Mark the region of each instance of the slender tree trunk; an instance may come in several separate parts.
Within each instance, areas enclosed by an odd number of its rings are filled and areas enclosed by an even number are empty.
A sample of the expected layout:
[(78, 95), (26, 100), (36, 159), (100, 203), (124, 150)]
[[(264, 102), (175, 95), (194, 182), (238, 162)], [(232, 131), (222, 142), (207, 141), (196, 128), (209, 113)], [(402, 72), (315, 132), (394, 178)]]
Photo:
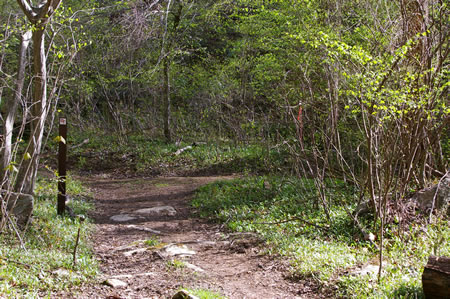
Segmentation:
[(164, 135), (167, 142), (171, 142), (172, 140), (171, 132), (170, 128), (171, 118), (171, 111), (170, 88), (170, 80), (169, 76), (170, 68), (169, 66), (170, 62), (168, 57), (167, 56), (164, 58), (163, 67), (163, 111), (164, 131)]
[[(162, 97), (162, 107), (163, 125), (164, 135), (167, 142), (172, 142), (172, 133), (170, 128), (171, 122), (171, 110), (170, 87), (170, 66), (172, 62), (172, 56), (171, 54), (174, 36), (181, 19), (181, 15), (183, 7), (180, 1), (175, 1), (173, 6), (171, 1), (169, 1), (167, 5), (166, 19), (164, 35), (162, 43), (162, 47), (161, 56), (163, 60), (163, 65), (162, 74), (163, 78)], [(169, 26), (169, 16), (170, 12), (173, 16), (173, 22), (171, 28)]]
[(36, 175), (39, 162), (39, 157), (41, 149), (46, 118), (48, 113), (47, 94), (47, 78), (46, 61), (44, 41), (44, 31), (43, 27), (33, 31), (32, 38), (33, 42), (34, 73), (35, 75), (33, 85), (33, 104), (31, 108), (31, 132), (30, 141), (27, 150), (31, 157), (31, 158), (24, 161), (19, 171), (15, 187), (17, 191), (28, 194), (32, 194), (34, 189)]
[(6, 116), (3, 135), (4, 135), (4, 145), (2, 153), (1, 169), (5, 170), (0, 177), (0, 182), (6, 182), (3, 180), (7, 179), (9, 175), (9, 171), (6, 170), (11, 162), (12, 158), (12, 138), (14, 123), (15, 118), (19, 102), (21, 101), (23, 88), (25, 80), (26, 57), (26, 53), (29, 46), (31, 40), (32, 34), (31, 30), (26, 32), (22, 35), (20, 48), (19, 53), (19, 62), (17, 78), (15, 91), (14, 98), (10, 98), (6, 104), (8, 110)]

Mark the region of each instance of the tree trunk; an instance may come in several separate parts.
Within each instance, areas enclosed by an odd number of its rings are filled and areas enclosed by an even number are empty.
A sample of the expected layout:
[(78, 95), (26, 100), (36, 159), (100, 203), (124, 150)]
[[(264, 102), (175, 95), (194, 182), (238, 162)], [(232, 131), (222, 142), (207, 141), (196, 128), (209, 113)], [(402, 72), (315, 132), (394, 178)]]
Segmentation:
[(171, 117), (170, 109), (171, 110), (170, 92), (169, 63), (169, 58), (165, 56), (163, 64), (163, 111), (164, 131), (164, 135), (167, 142), (171, 142), (172, 139), (170, 127)]
[[(169, 1), (167, 5), (166, 20), (163, 40), (162, 43), (162, 47), (161, 56), (163, 60), (163, 67), (162, 74), (163, 78), (162, 97), (162, 106), (163, 125), (164, 135), (167, 142), (172, 142), (172, 135), (170, 127), (171, 123), (171, 110), (170, 87), (170, 66), (172, 62), (172, 57), (171, 52), (175, 34), (181, 19), (181, 15), (183, 7), (180, 1), (175, 1), (174, 5), (178, 6), (172, 10), (172, 1)], [(169, 13), (173, 13), (173, 24), (170, 29), (168, 25), (169, 21)]]
[(33, 104), (31, 108), (31, 134), (29, 144), (26, 150), (26, 152), (30, 154), (31, 158), (22, 162), (16, 182), (15, 191), (27, 194), (32, 194), (34, 189), (36, 175), (39, 162), (39, 157), (41, 149), (45, 123), (48, 111), (47, 96), (47, 79), (46, 60), (44, 42), (44, 29), (40, 27), (40, 29), (33, 31), (32, 37), (33, 43), (34, 65), (33, 100)]
[(449, 298), (450, 290), (450, 258), (446, 257), (440, 257), (430, 256), (427, 264), (424, 269), (422, 277), (422, 281), (424, 293), (427, 299), (434, 298)]
[[(15, 91), (14, 98), (10, 98), (6, 104), (7, 110), (8, 108), (4, 125), (4, 130), (3, 134), (4, 138), (4, 145), (2, 153), (1, 169), (5, 170), (0, 177), (0, 182), (7, 183), (8, 180), (9, 172), (7, 169), (12, 159), (12, 138), (14, 123), (18, 105), (21, 100), (23, 88), (25, 80), (26, 54), (31, 40), (32, 34), (31, 30), (26, 32), (22, 36), (21, 43), (19, 53), (19, 64)], [(3, 181), (6, 179), (7, 181)]]

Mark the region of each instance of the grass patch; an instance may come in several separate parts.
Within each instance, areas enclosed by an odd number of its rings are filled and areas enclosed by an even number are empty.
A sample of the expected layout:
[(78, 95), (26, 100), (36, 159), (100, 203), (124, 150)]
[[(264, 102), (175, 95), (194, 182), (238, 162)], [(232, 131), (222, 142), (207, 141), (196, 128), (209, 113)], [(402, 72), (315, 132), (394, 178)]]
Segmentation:
[[(39, 179), (36, 190), (35, 205), (32, 222), (22, 238), (25, 249), (21, 247), (15, 235), (7, 231), (0, 234), (0, 296), (14, 298), (41, 298), (54, 291), (70, 289), (94, 278), (98, 273), (97, 263), (87, 242), (93, 225), (88, 220), (83, 222), (81, 226), (80, 241), (77, 252), (77, 265), (73, 268), (73, 252), (78, 228), (80, 224), (78, 219), (57, 216), (56, 207), (56, 184), (47, 179)], [(67, 186), (69, 193), (75, 198), (87, 195), (88, 191), (83, 188), (79, 182), (69, 178)], [(81, 199), (73, 199), (70, 204), (76, 214), (85, 215), (92, 206), (89, 202)]]
[(204, 289), (185, 289), (188, 293), (193, 295), (201, 299), (227, 299), (227, 297), (223, 296), (220, 294), (216, 292), (210, 290)]
[(167, 261), (166, 265), (169, 270), (178, 270), (186, 268), (186, 263), (184, 261), (176, 259), (172, 259), (172, 260)]
[(146, 246), (152, 247), (155, 247), (161, 244), (161, 243), (158, 239), (154, 238), (152, 238), (145, 240), (144, 243)]
[(338, 286), (337, 295), (344, 297), (363, 298), (377, 298), (407, 296), (422, 297), (421, 282), (421, 273), (428, 257), (433, 252), (433, 248), (438, 248), (441, 255), (449, 255), (450, 245), (439, 241), (450, 239), (450, 229), (446, 220), (428, 226), (425, 234), (419, 224), (412, 223), (409, 231), (400, 233), (395, 226), (387, 227), (386, 236), (385, 256), (387, 264), (382, 281), (378, 284), (375, 278), (346, 275), (342, 275), (354, 267), (376, 259), (377, 251), (361, 238), (359, 230), (354, 226), (344, 207), (353, 210), (357, 192), (343, 182), (335, 180), (325, 180), (325, 188), (330, 210), (329, 223), (319, 201), (319, 194), (312, 179), (281, 178), (273, 176), (270, 177), (254, 177), (218, 182), (200, 188), (192, 203), (202, 216), (226, 223), (230, 230), (256, 232), (266, 240), (268, 254), (281, 254), (290, 260), (294, 277), (312, 279), (324, 286), (332, 284)]

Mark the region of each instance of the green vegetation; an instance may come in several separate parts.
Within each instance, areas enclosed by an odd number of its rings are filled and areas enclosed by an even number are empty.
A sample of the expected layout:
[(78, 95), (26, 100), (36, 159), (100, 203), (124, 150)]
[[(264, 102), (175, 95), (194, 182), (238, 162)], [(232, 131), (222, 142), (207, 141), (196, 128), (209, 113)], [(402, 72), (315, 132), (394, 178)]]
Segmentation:
[[(25, 233), (19, 231), (22, 241), (18, 241), (17, 237), (12, 231), (6, 231), (0, 235), (0, 295), (10, 298), (40, 298), (53, 291), (74, 289), (73, 287), (92, 280), (98, 273), (97, 263), (88, 244), (88, 241), (92, 226), (89, 220), (80, 223), (78, 219), (56, 216), (56, 181), (42, 178), (37, 181), (36, 198), (32, 221)], [(92, 208), (92, 204), (82, 199), (89, 194), (78, 182), (71, 177), (68, 181), (68, 192), (74, 199), (68, 204), (77, 215), (86, 215), (87, 211)], [(74, 268), (73, 263), (73, 252), (78, 229), (81, 225), (80, 241), (77, 251), (77, 262)]]
[(198, 297), (198, 298), (203, 299), (225, 299), (228, 297), (225, 297), (216, 292), (211, 291), (206, 289), (185, 289), (188, 293)]
[[(441, 242), (450, 238), (450, 229), (446, 221), (437, 222), (428, 226), (425, 232), (421, 223), (410, 223), (406, 231), (401, 230), (395, 225), (389, 225), (386, 229), (385, 260), (383, 279), (377, 284), (377, 274), (360, 276), (351, 274), (353, 268), (368, 263), (377, 264), (377, 251), (363, 236), (344, 209), (354, 210), (354, 202), (355, 190), (342, 181), (334, 180), (327, 180), (331, 219), (328, 222), (324, 211), (316, 205), (317, 190), (312, 179), (283, 178), (276, 176), (257, 176), (214, 183), (200, 188), (192, 204), (197, 208), (202, 216), (226, 223), (231, 230), (241, 232), (255, 232), (263, 238), (268, 246), (265, 250), (270, 254), (280, 254), (290, 260), (292, 276), (301, 279), (312, 279), (326, 289), (334, 285), (339, 287), (336, 295), (345, 297), (362, 298), (422, 297), (421, 282), (421, 273), (429, 255), (434, 253), (433, 248), (438, 249), (440, 255), (448, 256), (450, 252), (450, 244)], [(370, 219), (366, 219), (365, 226), (368, 228)]]
[(196, 172), (215, 173), (228, 173), (241, 172), (264, 173), (285, 169), (290, 159), (286, 148), (280, 147), (267, 149), (255, 142), (251, 144), (235, 144), (231, 141), (219, 141), (211, 140), (193, 145), (191, 149), (185, 151), (179, 155), (175, 154), (177, 150), (190, 145), (195, 142), (182, 142), (178, 145), (166, 143), (157, 139), (151, 138), (141, 135), (132, 135), (123, 140), (114, 135), (91, 130), (82, 132), (72, 132), (69, 142), (73, 144), (81, 144), (83, 140), (89, 138), (90, 142), (71, 151), (69, 159), (75, 163), (76, 167), (85, 170), (104, 170), (120, 168), (128, 168), (135, 174), (161, 174), (173, 172), (182, 173)]
[(158, 239), (154, 238), (151, 238), (146, 240), (145, 239), (144, 244), (150, 247), (155, 247), (161, 244), (161, 243)]
[(166, 264), (168, 269), (171, 270), (175, 270), (173, 271), (184, 269), (186, 268), (186, 263), (184, 261), (176, 259), (171, 259), (173, 260), (168, 260)]

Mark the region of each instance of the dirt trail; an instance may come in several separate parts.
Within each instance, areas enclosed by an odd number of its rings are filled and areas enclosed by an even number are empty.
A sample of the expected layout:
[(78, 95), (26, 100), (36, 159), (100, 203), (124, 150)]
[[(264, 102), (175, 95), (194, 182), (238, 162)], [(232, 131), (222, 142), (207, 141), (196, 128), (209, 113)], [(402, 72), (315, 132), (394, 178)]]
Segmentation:
[[(96, 231), (93, 238), (95, 253), (100, 261), (102, 277), (97, 284), (85, 286), (75, 293), (63, 295), (67, 298), (171, 298), (181, 287), (209, 289), (231, 298), (315, 298), (313, 290), (306, 284), (292, 282), (284, 278), (286, 267), (281, 263), (260, 253), (257, 240), (253, 235), (240, 235), (228, 233), (219, 226), (198, 218), (188, 204), (198, 186), (222, 179), (226, 179), (231, 177), (170, 177), (131, 179), (112, 179), (105, 176), (89, 177), (86, 182), (94, 192), (96, 208), (92, 215), (96, 225)], [(167, 243), (196, 252), (188, 257), (166, 256), (163, 251)], [(127, 283), (127, 287), (115, 288), (100, 283), (111, 276)], [(176, 212), (168, 208), (159, 214), (145, 214), (136, 210), (172, 206)], [(153, 249), (142, 241), (156, 239), (161, 243)], [(116, 215), (121, 215), (118, 222), (110, 218)]]

